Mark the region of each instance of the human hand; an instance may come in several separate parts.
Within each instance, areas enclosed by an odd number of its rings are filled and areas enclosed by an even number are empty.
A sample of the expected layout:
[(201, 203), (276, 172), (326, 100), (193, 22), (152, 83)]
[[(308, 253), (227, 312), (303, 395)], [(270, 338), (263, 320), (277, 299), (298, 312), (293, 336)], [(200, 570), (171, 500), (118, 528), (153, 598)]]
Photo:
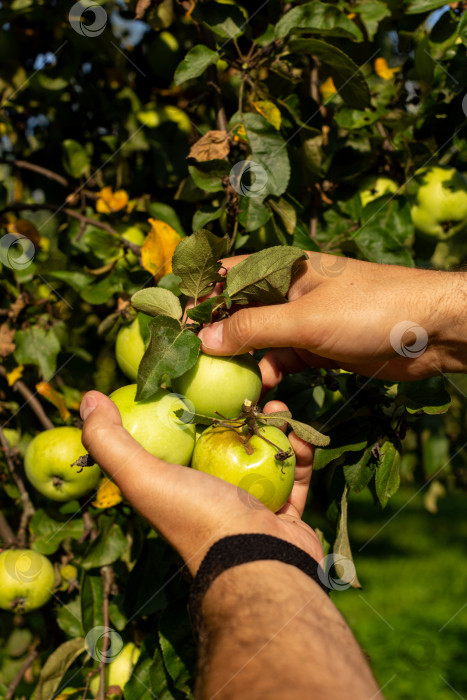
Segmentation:
[[(467, 278), (464, 273), (433, 271), (377, 264), (317, 253), (308, 253), (309, 257), (293, 280), (288, 294), (289, 304), (250, 307), (238, 310), (229, 318), (205, 328), (199, 334), (204, 352), (215, 355), (234, 355), (261, 348), (271, 348), (260, 364), (265, 391), (276, 386), (287, 373), (297, 372), (309, 366), (343, 369), (388, 380), (415, 380), (449, 371), (465, 371), (467, 367), (466, 329), (461, 327), (463, 313), (458, 305), (467, 291)], [(228, 270), (246, 256), (239, 256), (222, 261)], [(410, 321), (419, 335), (397, 326)]]
[[(96, 391), (86, 393), (81, 404), (81, 416), (84, 421), (82, 440), (84, 446), (100, 466), (119, 487), (127, 501), (147, 519), (181, 555), (193, 576), (208, 550), (216, 541), (224, 536), (243, 533), (265, 533), (284, 539), (303, 549), (318, 562), (323, 558), (323, 551), (317, 535), (301, 518), (304, 509), (312, 470), (313, 447), (291, 433), (289, 437), (297, 458), (294, 487), (288, 501), (277, 515), (244, 491), (213, 476), (182, 466), (167, 463), (151, 455), (142, 448), (123, 427), (118, 409), (108, 397)], [(274, 400), (265, 406), (267, 412), (286, 410), (285, 404)]]

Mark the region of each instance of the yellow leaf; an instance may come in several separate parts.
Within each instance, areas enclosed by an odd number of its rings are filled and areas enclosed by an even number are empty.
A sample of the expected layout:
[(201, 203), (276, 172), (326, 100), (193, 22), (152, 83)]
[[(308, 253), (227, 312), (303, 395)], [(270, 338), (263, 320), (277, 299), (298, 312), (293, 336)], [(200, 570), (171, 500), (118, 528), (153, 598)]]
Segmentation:
[(24, 369), (24, 365), (20, 365), (16, 367), (12, 370), (12, 371), (6, 374), (7, 381), (9, 386), (13, 386), (14, 383), (22, 377)]
[(351, 14), (347, 14), (347, 18), (350, 20), (352, 20), (356, 17), (356, 13), (349, 13)]
[(141, 249), (142, 263), (144, 268), (154, 276), (156, 281), (172, 271), (172, 256), (177, 246), (181, 239), (180, 235), (168, 224), (160, 220), (152, 219), (148, 219), (152, 229), (146, 237)]
[(332, 97), (337, 91), (333, 81), (332, 77), (330, 77), (318, 87), (324, 100), (326, 101)]
[(45, 398), (57, 408), (63, 421), (67, 421), (70, 416), (70, 414), (65, 404), (65, 400), (62, 394), (54, 389), (48, 382), (41, 382), (36, 385), (36, 389), (39, 394)]
[(278, 130), (280, 129), (281, 123), (281, 115), (280, 111), (277, 106), (273, 103), (269, 101), (260, 100), (262, 101), (253, 102), (253, 105), (258, 113), (262, 116)]
[(109, 186), (103, 188), (99, 193), (99, 197), (96, 203), (96, 211), (99, 213), (109, 214), (124, 209), (127, 205), (129, 198), (125, 190), (118, 190), (113, 192), (111, 187)]
[(109, 508), (121, 502), (123, 498), (120, 490), (116, 484), (106, 477), (104, 477), (97, 492), (96, 499), (92, 504), (95, 508), (104, 509)]
[(395, 73), (400, 72), (400, 67), (389, 68), (387, 62), (385, 58), (377, 58), (374, 63), (375, 73), (376, 71), (377, 75), (385, 80), (389, 80), (393, 78)]
[(236, 142), (242, 142), (247, 143), (247, 137), (246, 130), (243, 124), (241, 124), (234, 130), (233, 135), (233, 141)]

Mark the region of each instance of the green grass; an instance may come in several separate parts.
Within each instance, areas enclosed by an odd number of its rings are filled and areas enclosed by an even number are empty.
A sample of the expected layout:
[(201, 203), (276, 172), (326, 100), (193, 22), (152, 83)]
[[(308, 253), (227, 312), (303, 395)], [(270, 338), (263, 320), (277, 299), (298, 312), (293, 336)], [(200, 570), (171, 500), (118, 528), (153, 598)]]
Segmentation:
[(422, 495), (404, 487), (390, 502), (384, 511), (374, 506), (369, 493), (352, 498), (349, 508), (349, 527), (353, 553), (362, 590), (351, 589), (332, 594), (333, 600), (346, 618), (364, 651), (370, 658), (371, 666), (387, 700), (410, 700), (421, 698), (448, 700), (467, 697), (467, 572), (466, 553), (467, 531), (467, 500), (464, 495), (452, 493), (439, 501), (439, 513), (433, 516), (423, 508)]

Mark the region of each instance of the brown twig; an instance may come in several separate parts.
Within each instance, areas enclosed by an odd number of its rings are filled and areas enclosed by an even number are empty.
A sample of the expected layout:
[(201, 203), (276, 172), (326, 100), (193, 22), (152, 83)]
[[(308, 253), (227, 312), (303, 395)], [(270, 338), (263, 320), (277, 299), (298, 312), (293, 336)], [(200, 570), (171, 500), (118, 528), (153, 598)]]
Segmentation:
[(4, 546), (9, 547), (15, 543), (15, 536), (9, 524), (4, 515), (0, 512), (0, 537)]
[[(12, 160), (5, 158), (0, 158), (0, 163), (35, 172), (51, 180), (56, 182), (66, 188), (71, 188), (71, 186), (67, 179), (61, 175), (42, 166), (22, 160)], [(86, 189), (80, 191), (86, 196), (95, 199), (99, 196), (99, 194)]]
[(99, 665), (99, 674), (100, 680), (98, 698), (100, 700), (105, 700), (106, 691), (105, 684), (105, 673), (107, 657), (107, 651), (109, 648), (110, 639), (107, 631), (109, 628), (109, 599), (113, 576), (112, 568), (108, 566), (103, 566), (100, 571), (103, 581), (103, 602), (102, 606), (103, 618), (103, 625), (105, 629), (103, 640)]
[(94, 522), (88, 510), (86, 510), (82, 513), (84, 526), (83, 533), (79, 539), (77, 544), (82, 544), (86, 539), (89, 535), (92, 542), (97, 536), (97, 531), (95, 527)]
[(31, 650), (18, 671), (16, 675), (10, 684), (6, 693), (5, 698), (7, 700), (11, 700), (14, 696), (15, 691), (17, 687), (23, 678), (26, 672), (30, 667), (36, 658), (38, 654), (36, 650), (37, 642)]
[[(50, 429), (55, 427), (51, 420), (47, 416), (41, 404), (32, 392), (21, 380), (17, 380), (12, 386), (12, 390), (19, 392), (30, 406), (45, 429)], [(4, 367), (0, 365), (0, 376), (6, 377), (6, 371)]]
[(68, 208), (63, 208), (59, 205), (49, 204), (44, 203), (42, 204), (16, 202), (8, 205), (0, 210), (0, 216), (7, 211), (15, 211), (28, 210), (32, 211), (45, 210), (50, 210), (58, 213), (63, 212), (68, 216), (77, 220), (86, 225), (91, 225), (119, 238), (122, 242), (123, 246), (132, 251), (137, 257), (141, 257), (141, 247), (129, 241), (123, 237), (109, 224), (86, 216), (78, 212)]
[(14, 481), (19, 491), (22, 504), (22, 512), (17, 537), (16, 539), (20, 547), (25, 547), (27, 540), (26, 534), (29, 521), (35, 510), (25, 486), (22, 477), (17, 473), (11, 449), (9, 443), (4, 434), (2, 428), (0, 428), (0, 439), (5, 455), (8, 467)]

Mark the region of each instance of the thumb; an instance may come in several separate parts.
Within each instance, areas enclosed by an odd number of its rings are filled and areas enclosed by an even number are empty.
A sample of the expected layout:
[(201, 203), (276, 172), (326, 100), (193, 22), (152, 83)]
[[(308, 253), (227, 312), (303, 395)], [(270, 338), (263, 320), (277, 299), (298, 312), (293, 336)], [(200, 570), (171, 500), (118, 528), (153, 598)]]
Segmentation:
[(239, 310), (227, 319), (205, 327), (200, 331), (199, 336), (202, 342), (202, 348), (206, 353), (214, 355), (235, 355), (245, 353), (253, 349), (257, 349), (273, 347), (301, 347), (304, 341), (307, 325), (306, 310), (299, 300), (271, 306), (253, 307)]
[(139, 465), (147, 457), (152, 461), (160, 461), (148, 454), (142, 447), (123, 427), (121, 417), (117, 406), (105, 395), (97, 391), (91, 391), (85, 394), (80, 407), (80, 413), (84, 423), (82, 433), (82, 442), (85, 448), (104, 471), (124, 490), (127, 481), (131, 481), (136, 458)]

